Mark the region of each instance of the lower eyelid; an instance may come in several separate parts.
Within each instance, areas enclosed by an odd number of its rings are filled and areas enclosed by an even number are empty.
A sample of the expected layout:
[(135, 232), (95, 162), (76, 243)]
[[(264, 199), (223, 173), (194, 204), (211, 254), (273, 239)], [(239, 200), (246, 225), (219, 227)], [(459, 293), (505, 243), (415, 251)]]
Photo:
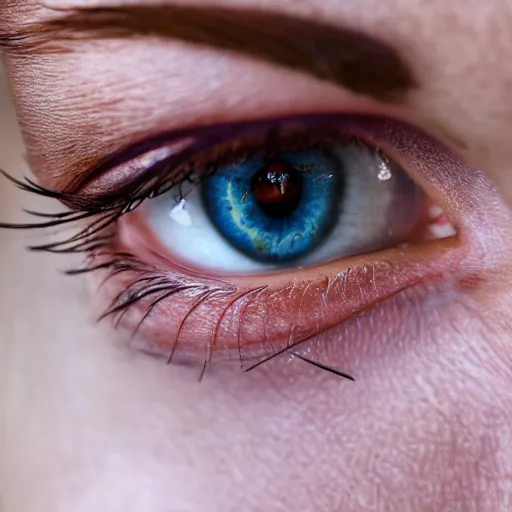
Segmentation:
[[(133, 345), (168, 358), (172, 353), (174, 361), (200, 364), (206, 361), (230, 360), (241, 361), (246, 367), (298, 343), (311, 338), (331, 328), (412, 286), (437, 280), (449, 282), (446, 276), (456, 276), (463, 260), (467, 258), (467, 249), (457, 236), (403, 249), (396, 248), (354, 259), (344, 265), (338, 262), (315, 269), (304, 270), (302, 276), (287, 274), (280, 275), (279, 283), (261, 278), (243, 284), (200, 279), (177, 272), (164, 272), (153, 270), (123, 272), (108, 279), (101, 289), (102, 303), (109, 302), (111, 315), (123, 331), (137, 334), (132, 339)], [(153, 279), (156, 284), (161, 277), (165, 283), (155, 294), (150, 294), (126, 309), (122, 304), (129, 304), (132, 297), (144, 292), (147, 281), (136, 282), (144, 277)], [(149, 309), (151, 313), (140, 323)]]
[(201, 364), (205, 361), (230, 360), (242, 362), (247, 367), (300, 342), (310, 339), (414, 285), (434, 281), (451, 270), (455, 272), (463, 258), (465, 249), (459, 237), (391, 249), (313, 267), (268, 275), (215, 278), (202, 275), (196, 270), (179, 267), (174, 256), (171, 261), (166, 259), (167, 252), (157, 237), (148, 229), (143, 212), (134, 212), (119, 221), (116, 231), (117, 246), (154, 268), (146, 274), (165, 277), (167, 284), (127, 309), (116, 309), (119, 304), (144, 291), (145, 284), (132, 286), (133, 281), (142, 276), (136, 274), (114, 277), (104, 290), (105, 297), (111, 297), (127, 288), (129, 293), (111, 304), (114, 318), (122, 316), (118, 326), (129, 334), (138, 331), (132, 342), (135, 346), (177, 361)]

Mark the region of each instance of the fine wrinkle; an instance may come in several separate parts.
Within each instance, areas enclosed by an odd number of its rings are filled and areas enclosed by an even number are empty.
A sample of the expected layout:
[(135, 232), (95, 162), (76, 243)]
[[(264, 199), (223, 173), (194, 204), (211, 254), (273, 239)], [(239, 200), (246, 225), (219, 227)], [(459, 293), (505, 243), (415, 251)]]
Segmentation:
[(57, 16), (41, 22), (27, 25), (18, 30), (0, 34), (0, 46), (7, 52), (18, 54), (67, 53), (77, 49), (76, 41), (108, 39), (130, 39), (148, 37), (177, 40), (237, 53), (312, 75), (320, 79), (335, 83), (356, 93), (392, 103), (402, 102), (408, 92), (417, 86), (412, 70), (395, 49), (389, 44), (352, 29), (282, 13), (253, 8), (233, 8), (224, 6), (148, 5), (120, 5), (122, 6), (82, 8), (62, 11)]

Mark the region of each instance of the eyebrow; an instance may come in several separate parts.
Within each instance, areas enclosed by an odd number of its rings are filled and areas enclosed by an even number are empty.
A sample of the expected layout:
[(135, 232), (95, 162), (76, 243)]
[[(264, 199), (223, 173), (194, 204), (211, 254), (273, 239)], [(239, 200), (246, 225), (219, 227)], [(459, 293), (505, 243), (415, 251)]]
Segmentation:
[(335, 83), (358, 94), (393, 103), (402, 102), (409, 91), (417, 86), (413, 73), (396, 49), (361, 32), (321, 22), (260, 9), (234, 8), (223, 6), (195, 6), (154, 4), (83, 8), (59, 11), (63, 15), (35, 24), (29, 25), (16, 32), (0, 36), (0, 45), (8, 51), (24, 53), (61, 53), (73, 50), (66, 41), (144, 37), (154, 37), (177, 40), (234, 52), (310, 74), (320, 79)]

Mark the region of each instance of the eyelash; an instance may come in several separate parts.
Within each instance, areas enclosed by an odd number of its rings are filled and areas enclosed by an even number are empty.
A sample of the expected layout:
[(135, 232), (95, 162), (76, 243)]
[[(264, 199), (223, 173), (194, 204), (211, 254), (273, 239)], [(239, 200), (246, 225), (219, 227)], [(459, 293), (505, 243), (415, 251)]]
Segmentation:
[[(67, 275), (85, 274), (104, 270), (108, 271), (103, 286), (112, 278), (124, 274), (133, 276), (115, 297), (99, 319), (111, 317), (116, 327), (132, 307), (142, 301), (150, 301), (145, 307), (143, 315), (132, 333), (132, 338), (158, 304), (181, 292), (197, 298), (181, 320), (168, 362), (172, 361), (185, 323), (196, 309), (213, 297), (223, 296), (228, 302), (212, 328), (202, 375), (203, 375), (213, 347), (217, 346), (220, 327), (233, 308), (239, 308), (238, 316), (242, 317), (251, 298), (267, 291), (267, 286), (241, 289), (218, 279), (209, 279), (205, 284), (176, 272), (162, 272), (156, 267), (144, 264), (131, 254), (118, 252), (114, 249), (115, 225), (125, 215), (137, 209), (145, 200), (156, 197), (185, 180), (197, 185), (205, 178), (212, 175), (221, 164), (225, 165), (227, 156), (234, 154), (236, 158), (248, 158), (252, 151), (262, 151), (261, 144), (265, 143), (264, 153), (281, 141), (278, 150), (283, 151), (282, 141), (296, 138), (298, 133), (305, 133), (302, 125), (300, 131), (288, 130), (287, 137), (282, 137), (279, 129), (304, 120), (301, 115), (284, 120), (230, 125), (193, 131), (185, 131), (156, 138), (113, 156), (88, 173), (86, 179), (74, 185), (75, 190), (85, 190), (107, 173), (162, 144), (171, 145), (195, 134), (194, 142), (174, 155), (145, 168), (129, 182), (102, 197), (80, 193), (65, 193), (44, 188), (27, 178), (22, 182), (2, 172), (12, 182), (23, 191), (60, 201), (72, 210), (58, 214), (28, 213), (44, 220), (35, 223), (20, 225), (2, 225), (3, 227), (24, 229), (41, 228), (53, 228), (94, 219), (74, 235), (59, 241), (30, 247), (31, 250), (55, 253), (79, 253), (88, 255), (85, 268), (68, 270)], [(307, 340), (306, 337), (295, 344), (291, 340), (283, 350), (276, 351), (248, 369), (252, 369)], [(330, 125), (331, 116), (308, 116), (309, 122), (320, 120), (323, 127)], [(246, 136), (260, 135), (258, 142), (244, 146), (239, 132)], [(326, 143), (334, 130), (326, 129), (322, 137), (315, 137), (316, 143)], [(239, 330), (237, 334), (240, 364), (243, 370), (243, 360)], [(353, 271), (375, 272), (375, 268), (369, 264)], [(197, 154), (208, 154), (216, 151), (217, 157), (198, 159)], [(226, 144), (226, 131), (229, 135), (236, 133), (240, 137)], [(350, 378), (337, 370), (320, 365), (322, 369)], [(293, 352), (295, 357), (318, 366), (315, 362)], [(374, 143), (351, 135), (350, 139), (369, 144)], [(197, 176), (196, 168), (207, 169), (201, 176)], [(348, 273), (342, 279), (346, 288)], [(326, 289), (334, 284), (327, 280)], [(223, 147), (219, 155), (219, 145)]]

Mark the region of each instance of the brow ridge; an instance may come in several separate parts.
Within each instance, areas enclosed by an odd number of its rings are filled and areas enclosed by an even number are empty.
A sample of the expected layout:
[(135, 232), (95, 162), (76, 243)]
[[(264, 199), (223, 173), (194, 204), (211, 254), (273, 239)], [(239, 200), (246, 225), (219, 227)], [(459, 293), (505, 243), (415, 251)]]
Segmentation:
[(59, 53), (73, 51), (76, 45), (65, 44), (76, 40), (117, 39), (140, 37), (155, 37), (176, 40), (238, 53), (312, 75), (322, 80), (335, 83), (356, 93), (372, 97), (381, 101), (396, 103), (404, 101), (404, 96), (417, 85), (410, 67), (393, 47), (361, 32), (339, 26), (277, 12), (253, 8), (232, 8), (224, 6), (196, 6), (151, 4), (82, 8), (60, 11), (58, 15), (45, 21), (25, 26), (20, 30), (0, 36), (0, 43), (7, 51), (22, 53)]

